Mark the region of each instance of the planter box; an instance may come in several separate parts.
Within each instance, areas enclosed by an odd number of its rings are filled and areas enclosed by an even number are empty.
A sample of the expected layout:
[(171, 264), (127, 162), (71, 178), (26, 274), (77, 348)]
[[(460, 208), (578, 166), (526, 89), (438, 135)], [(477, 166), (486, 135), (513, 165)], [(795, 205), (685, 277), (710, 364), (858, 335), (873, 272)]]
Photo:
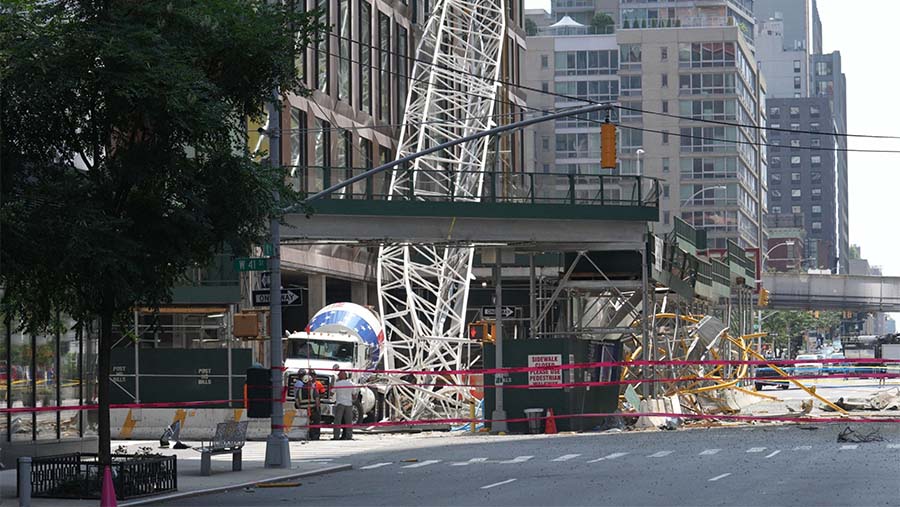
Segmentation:
[[(74, 453), (60, 455), (32, 458), (31, 483), (33, 497), (79, 499), (100, 499), (103, 471), (99, 464), (97, 454)], [(177, 464), (175, 456), (137, 455), (113, 455), (111, 467), (117, 498), (121, 500), (173, 491), (177, 491)]]

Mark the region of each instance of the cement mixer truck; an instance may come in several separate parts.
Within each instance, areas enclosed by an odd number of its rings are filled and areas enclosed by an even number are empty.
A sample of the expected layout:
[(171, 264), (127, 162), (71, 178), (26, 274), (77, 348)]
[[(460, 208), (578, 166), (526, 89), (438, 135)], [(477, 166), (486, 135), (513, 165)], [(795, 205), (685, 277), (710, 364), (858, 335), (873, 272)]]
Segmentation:
[[(337, 379), (337, 369), (358, 370), (373, 370), (378, 363), (384, 335), (380, 321), (373, 312), (362, 306), (351, 303), (336, 303), (324, 307), (313, 316), (304, 332), (296, 332), (289, 334), (286, 340), (285, 361), (285, 384), (288, 388), (288, 400), (295, 400), (294, 385), (297, 379), (310, 370), (315, 371), (316, 379), (325, 387), (325, 393), (320, 397), (321, 415), (324, 422), (329, 424), (333, 419), (335, 393), (331, 387)], [(361, 386), (360, 395), (354, 403), (353, 422), (359, 423), (376, 418), (376, 386)], [(369, 375), (358, 371), (350, 376), (362, 385)]]

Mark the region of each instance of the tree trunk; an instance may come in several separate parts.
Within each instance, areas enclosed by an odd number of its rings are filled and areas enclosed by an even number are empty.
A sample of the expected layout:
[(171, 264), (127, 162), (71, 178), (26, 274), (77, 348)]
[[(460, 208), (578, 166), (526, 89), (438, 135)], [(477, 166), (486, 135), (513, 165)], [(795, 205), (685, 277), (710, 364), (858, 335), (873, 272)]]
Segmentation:
[(104, 309), (101, 315), (100, 337), (98, 351), (98, 441), (98, 452), (101, 465), (111, 465), (110, 401), (109, 396), (109, 378), (111, 357), (113, 311), (103, 304)]

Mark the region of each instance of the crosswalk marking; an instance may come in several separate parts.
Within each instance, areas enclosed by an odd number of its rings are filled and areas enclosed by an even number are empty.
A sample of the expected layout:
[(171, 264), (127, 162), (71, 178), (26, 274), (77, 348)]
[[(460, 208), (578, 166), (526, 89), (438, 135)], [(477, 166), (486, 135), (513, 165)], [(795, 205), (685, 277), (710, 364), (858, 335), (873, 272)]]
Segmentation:
[(721, 449), (715, 448), (711, 449), (707, 449), (701, 452), (699, 455), (703, 456), (704, 455), (712, 455), (716, 454), (721, 451)]
[(800, 451), (811, 450), (813, 446), (809, 445), (804, 445), (802, 446), (798, 446), (793, 448), (793, 451)]
[(765, 458), (769, 458), (773, 457), (781, 452), (781, 450), (776, 450), (771, 453), (765, 456)]
[(767, 449), (764, 447), (754, 447), (749, 449), (745, 452), (750, 453), (759, 453), (764, 451)]
[(659, 458), (667, 456), (673, 452), (674, 451), (660, 451), (658, 452), (648, 456), (650, 458)]
[(561, 456), (550, 461), (557, 462), (561, 462), (570, 460), (577, 457), (581, 456), (581, 454), (568, 454)]
[(731, 473), (725, 473), (709, 479), (709, 482), (712, 482), (717, 481), (731, 475)]
[(473, 458), (465, 462), (457, 462), (451, 463), (451, 466), (467, 466), (476, 463), (481, 463), (485, 462), (489, 459), (487, 458)]
[(479, 489), (488, 489), (506, 484), (512, 483), (513, 482), (517, 480), (518, 479), (513, 478), (507, 480), (483, 486)]
[(841, 447), (840, 450), (853, 450), (858, 448), (859, 447), (858, 444), (846, 444)]
[(499, 461), (498, 463), (503, 464), (507, 464), (522, 463), (527, 461), (533, 458), (535, 456), (518, 456), (510, 460)]
[(361, 470), (368, 470), (375, 469), (392, 464), (391, 462), (380, 462), (382, 463), (377, 463), (370, 465), (360, 467)]
[(613, 453), (603, 457), (591, 460), (590, 460), (586, 463), (594, 463), (606, 460), (610, 460), (618, 458), (624, 456), (628, 454), (627, 452), (619, 452), (617, 453)]
[(441, 460), (426, 460), (424, 461), (404, 466), (403, 468), (418, 468), (422, 467), (441, 462)]

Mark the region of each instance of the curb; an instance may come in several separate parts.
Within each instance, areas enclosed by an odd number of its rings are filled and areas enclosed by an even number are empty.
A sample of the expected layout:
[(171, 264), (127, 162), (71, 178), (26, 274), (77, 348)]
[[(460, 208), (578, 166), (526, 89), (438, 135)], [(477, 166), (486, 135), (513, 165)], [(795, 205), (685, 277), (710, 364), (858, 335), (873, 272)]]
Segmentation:
[(260, 483), (280, 481), (290, 479), (328, 474), (352, 469), (352, 465), (348, 464), (343, 464), (302, 472), (298, 472), (257, 480), (217, 487), (190, 491), (172, 493), (165, 495), (157, 496), (118, 503), (122, 507), (127, 507), (152, 504), (191, 497), (243, 488)]

